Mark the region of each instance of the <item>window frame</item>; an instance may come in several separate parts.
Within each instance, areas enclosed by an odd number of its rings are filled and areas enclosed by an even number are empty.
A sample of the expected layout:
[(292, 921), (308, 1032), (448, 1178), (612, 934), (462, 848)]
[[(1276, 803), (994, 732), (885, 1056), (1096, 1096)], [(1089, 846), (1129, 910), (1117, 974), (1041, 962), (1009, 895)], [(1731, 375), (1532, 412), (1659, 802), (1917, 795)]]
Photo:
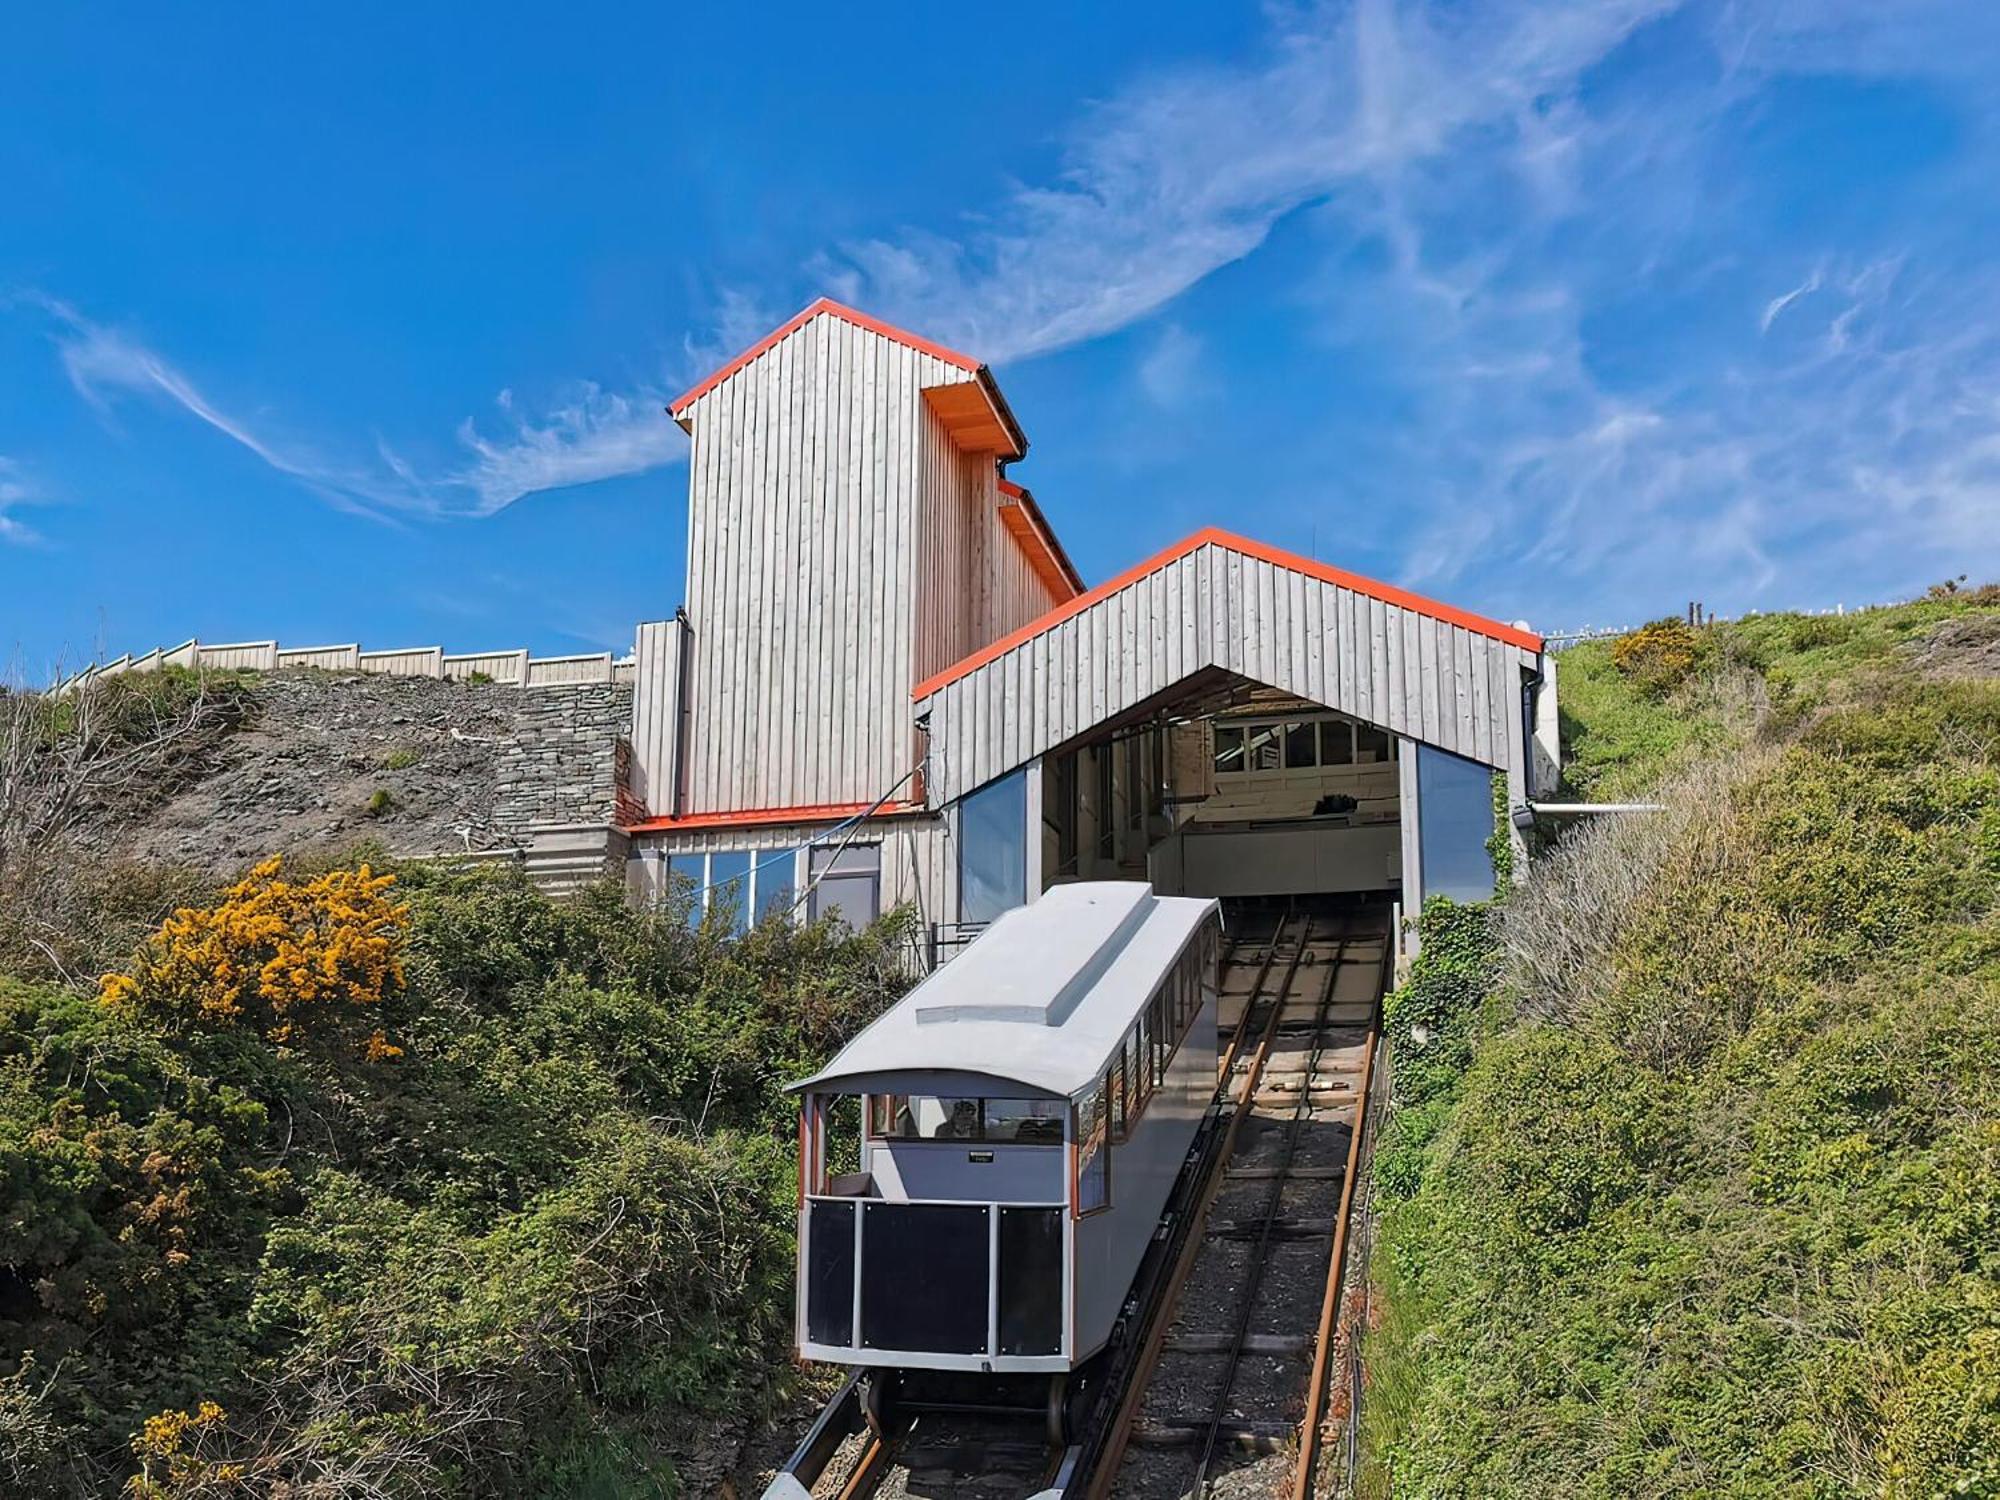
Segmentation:
[[(1352, 769), (1393, 763), (1398, 759), (1397, 736), (1382, 727), (1329, 709), (1308, 713), (1249, 715), (1212, 722), (1210, 776), (1216, 778)], [(1327, 760), (1325, 752), (1330, 729), (1344, 732), (1348, 759), (1340, 761)], [(1312, 761), (1293, 764), (1294, 741), (1309, 741)], [(1236, 759), (1233, 769), (1222, 765), (1225, 755)], [(1364, 751), (1375, 758), (1364, 759)]]
[[(882, 844), (878, 839), (844, 845), (809, 845), (802, 849), (804, 882), (810, 890), (802, 904), (805, 921), (817, 921), (830, 914), (821, 909), (822, 891), (845, 882), (867, 881), (871, 889), (872, 921), (881, 917)], [(814, 856), (822, 853), (828, 856), (828, 868), (822, 872), (814, 872)], [(857, 861), (853, 867), (843, 869), (840, 862), (851, 859)], [(872, 859), (872, 864), (864, 867), (861, 862)]]
[[(1104, 1075), (1100, 1075), (1083, 1097), (1091, 1104), (1092, 1119), (1087, 1130), (1077, 1100), (1071, 1100), (1070, 1203), (1072, 1217), (1079, 1220), (1107, 1211), (1112, 1205), (1112, 1144), (1109, 1111)], [(1092, 1157), (1102, 1180), (1101, 1201), (1087, 1208), (1083, 1206), (1082, 1189), (1085, 1169), (1084, 1152), (1093, 1141), (1097, 1144)]]
[(714, 861), (718, 856), (747, 855), (750, 864), (743, 876), (732, 876), (720, 884), (734, 885), (741, 879), (745, 892), (737, 924), (728, 934), (733, 938), (744, 936), (764, 919), (758, 907), (766, 881), (777, 882), (778, 876), (764, 873), (788, 865), (781, 882), (793, 892), (793, 907), (786, 919), (796, 921), (802, 848), (762, 849), (732, 846), (689, 850), (662, 850), (661, 869), (667, 878), (658, 891), (661, 905), (673, 894), (672, 878), (677, 864), (699, 862), (700, 875), (696, 878), (690, 917), (690, 929), (697, 929), (707, 923), (719, 888), (713, 874)]

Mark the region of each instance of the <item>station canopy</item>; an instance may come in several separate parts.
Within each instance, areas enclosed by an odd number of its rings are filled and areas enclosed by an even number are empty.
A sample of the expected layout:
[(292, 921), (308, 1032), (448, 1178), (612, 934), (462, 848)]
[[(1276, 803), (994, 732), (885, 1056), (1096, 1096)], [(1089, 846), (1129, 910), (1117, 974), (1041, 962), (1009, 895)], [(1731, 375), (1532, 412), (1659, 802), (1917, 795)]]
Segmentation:
[(1523, 684), (1540, 673), (1543, 639), (1534, 633), (1212, 528), (1201, 532), (918, 684), (912, 693), (931, 745), (926, 797), (941, 807), (1053, 750), (1166, 704), (1200, 700), (1230, 682), (1260, 684), (1504, 772), (1526, 773)]

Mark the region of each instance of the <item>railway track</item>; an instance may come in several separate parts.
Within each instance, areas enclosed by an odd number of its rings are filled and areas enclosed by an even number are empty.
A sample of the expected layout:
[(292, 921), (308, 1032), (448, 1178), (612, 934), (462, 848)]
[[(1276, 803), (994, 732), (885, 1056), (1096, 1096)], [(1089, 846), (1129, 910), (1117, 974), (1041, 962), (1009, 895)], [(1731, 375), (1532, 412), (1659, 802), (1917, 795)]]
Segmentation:
[(1112, 1350), (1077, 1445), (1052, 1446), (1033, 1414), (925, 1409), (864, 1423), (859, 1388), (851, 1384), (822, 1413), (814, 1482), (796, 1493), (817, 1500), (865, 1500), (872, 1496), (1013, 1500), (1060, 1495), (1065, 1500), (1149, 1500), (1210, 1495), (1309, 1496), (1340, 1282), (1341, 1254), (1389, 949), (1388, 913), (1377, 907), (1326, 905), (1247, 915), (1229, 941), (1222, 964), (1217, 1109), (1190, 1157), (1185, 1184), (1137, 1281), (1126, 1330)]
[(1377, 1014), (1387, 963), (1388, 923), (1379, 909), (1350, 907), (1285, 912), (1259, 949), (1238, 943), (1223, 976), (1222, 1019), (1229, 1037), (1220, 1069), (1228, 1117), (1193, 1229), (1181, 1248), (1084, 1490), (1091, 1500), (1218, 1495), (1309, 1494), (1337, 1300), (1342, 1229), (1350, 1201), (1356, 1125), (1365, 1109)]

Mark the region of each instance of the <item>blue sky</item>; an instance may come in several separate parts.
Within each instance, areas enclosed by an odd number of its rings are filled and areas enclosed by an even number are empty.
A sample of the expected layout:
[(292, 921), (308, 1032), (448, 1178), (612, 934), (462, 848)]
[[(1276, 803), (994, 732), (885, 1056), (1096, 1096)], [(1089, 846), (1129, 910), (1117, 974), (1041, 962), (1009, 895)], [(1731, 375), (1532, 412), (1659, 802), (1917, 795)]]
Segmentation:
[(1019, 467), (1091, 580), (1212, 523), (1541, 628), (1634, 621), (1700, 599), (1722, 612), (1898, 598), (1946, 575), (2000, 573), (2000, 7), (1905, 0), (1360, 4), (1151, 7), (1143, 29), (1112, 8), (591, 8), (556, 20), (541, 6), (35, 7), (13, 16), (0, 67), (0, 638), (25, 672), (189, 637), (566, 651), (629, 647), (631, 626), (680, 602), (686, 445), (662, 401), (818, 294), (827, 293), (991, 361), (1034, 444)]

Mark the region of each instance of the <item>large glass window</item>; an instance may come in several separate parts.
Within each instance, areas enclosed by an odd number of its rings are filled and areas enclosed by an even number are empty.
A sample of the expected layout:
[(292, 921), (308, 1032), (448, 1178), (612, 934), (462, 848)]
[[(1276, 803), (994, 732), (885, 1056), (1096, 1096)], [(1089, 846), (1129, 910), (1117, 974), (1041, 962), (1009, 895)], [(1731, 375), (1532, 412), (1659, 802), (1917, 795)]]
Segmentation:
[(1417, 748), (1422, 895), (1444, 895), (1458, 901), (1479, 901), (1492, 897), (1496, 876), (1487, 843), (1495, 828), (1491, 771), (1483, 765), (1422, 744)]
[(753, 921), (789, 912), (794, 902), (795, 849), (761, 851), (731, 850), (674, 853), (667, 858), (668, 896), (684, 894), (689, 898), (688, 922), (697, 927), (706, 919), (721, 923), (731, 935), (741, 935)]
[(809, 914), (812, 920), (835, 915), (856, 931), (873, 922), (879, 914), (880, 847), (873, 844), (852, 844), (845, 847), (814, 848), (810, 852), (810, 879), (814, 881)]
[(687, 921), (691, 928), (699, 925), (704, 911), (707, 857), (704, 853), (677, 853), (669, 855), (666, 862), (667, 888), (664, 894), (671, 899), (686, 898), (689, 902)]
[(986, 922), (1026, 902), (1026, 791), (1024, 774), (1018, 771), (971, 794), (960, 803), (958, 849), (961, 922)]
[(731, 934), (739, 935), (748, 929), (751, 911), (751, 874), (753, 857), (750, 851), (718, 851), (711, 853), (708, 880), (708, 915), (710, 920), (723, 923)]

